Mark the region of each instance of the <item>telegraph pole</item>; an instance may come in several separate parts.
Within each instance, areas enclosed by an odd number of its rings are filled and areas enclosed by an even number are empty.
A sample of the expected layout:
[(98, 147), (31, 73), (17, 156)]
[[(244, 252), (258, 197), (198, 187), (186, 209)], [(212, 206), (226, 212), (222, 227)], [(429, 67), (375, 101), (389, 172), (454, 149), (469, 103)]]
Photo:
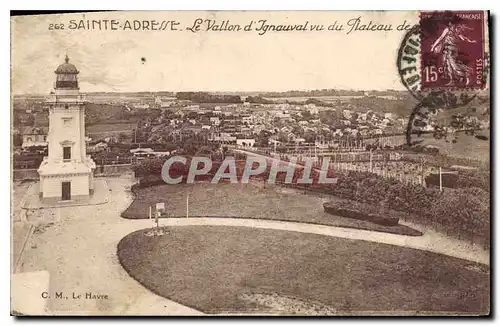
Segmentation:
[(442, 169), (443, 168), (439, 167), (439, 182), (440, 192), (442, 192)]
[(372, 153), (372, 148), (370, 148), (370, 172), (373, 172), (373, 168)]

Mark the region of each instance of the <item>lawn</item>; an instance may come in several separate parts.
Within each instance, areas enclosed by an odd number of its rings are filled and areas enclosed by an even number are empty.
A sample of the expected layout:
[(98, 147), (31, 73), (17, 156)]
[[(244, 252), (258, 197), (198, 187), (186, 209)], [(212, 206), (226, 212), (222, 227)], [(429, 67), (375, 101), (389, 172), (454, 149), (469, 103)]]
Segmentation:
[(414, 236), (422, 235), (422, 233), (404, 225), (388, 226), (379, 225), (371, 222), (331, 215), (324, 212), (323, 203), (331, 200), (331, 196), (306, 195), (291, 189), (287, 189), (268, 185), (264, 188), (262, 184), (237, 184), (221, 183), (217, 184), (202, 183), (198, 184), (161, 185), (144, 188), (134, 188), (135, 198), (129, 207), (122, 213), (122, 217), (132, 219), (141, 219), (148, 218), (149, 206), (155, 208), (155, 204), (160, 202), (165, 203), (167, 213), (169, 217), (186, 217), (186, 198), (189, 193), (189, 217), (220, 217), (253, 218), (302, 222), (369, 230)]
[[(427, 134), (423, 136), (424, 140), (423, 144), (435, 146), (440, 149), (440, 153), (452, 156), (464, 157), (484, 162), (489, 162), (490, 158), (490, 140), (487, 141), (478, 139), (474, 136), (466, 135), (462, 132), (457, 133), (457, 143), (448, 142), (444, 139), (437, 140), (433, 138), (432, 134)], [(477, 132), (481, 135), (487, 135), (489, 138), (489, 130)]]
[(433, 253), (383, 244), (303, 233), (229, 226), (178, 226), (164, 228), (165, 235), (151, 236), (151, 229), (136, 231), (124, 237), (117, 246), (119, 260), (126, 271), (142, 285), (157, 294), (206, 313), (245, 313), (249, 312), (291, 314), (321, 314), (400, 313), (420, 314), (433, 313), (456, 314), (485, 314), (489, 312), (489, 275), (487, 266)]

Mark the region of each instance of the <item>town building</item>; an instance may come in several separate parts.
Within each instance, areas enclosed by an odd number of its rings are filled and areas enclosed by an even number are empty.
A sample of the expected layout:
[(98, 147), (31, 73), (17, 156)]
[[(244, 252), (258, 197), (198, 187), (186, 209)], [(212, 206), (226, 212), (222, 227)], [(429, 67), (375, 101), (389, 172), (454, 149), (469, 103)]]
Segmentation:
[(240, 146), (247, 147), (253, 147), (255, 144), (255, 139), (251, 138), (243, 138), (241, 139), (236, 139), (236, 144)]
[(35, 146), (47, 146), (47, 138), (48, 128), (44, 127), (27, 127), (23, 130), (22, 137), (22, 146), (23, 148)]

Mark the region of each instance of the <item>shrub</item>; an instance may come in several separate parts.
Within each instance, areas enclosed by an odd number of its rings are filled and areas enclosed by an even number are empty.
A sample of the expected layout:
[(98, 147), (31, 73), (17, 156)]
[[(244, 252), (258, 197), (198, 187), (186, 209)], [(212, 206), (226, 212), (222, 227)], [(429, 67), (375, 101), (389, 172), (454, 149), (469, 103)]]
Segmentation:
[(388, 209), (377, 206), (350, 200), (337, 200), (323, 204), (326, 213), (340, 216), (369, 221), (378, 224), (388, 226), (394, 226), (398, 224), (399, 218), (398, 213)]

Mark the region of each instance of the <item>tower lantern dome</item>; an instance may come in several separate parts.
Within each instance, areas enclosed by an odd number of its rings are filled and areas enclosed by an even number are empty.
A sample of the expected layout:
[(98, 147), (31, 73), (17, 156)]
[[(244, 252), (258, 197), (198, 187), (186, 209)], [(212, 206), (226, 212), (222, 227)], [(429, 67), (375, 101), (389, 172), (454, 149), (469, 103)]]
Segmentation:
[(55, 71), (56, 76), (57, 74), (56, 85), (55, 89), (78, 89), (78, 80), (77, 76), (79, 72), (73, 64), (69, 63), (69, 59), (67, 54), (65, 58), (65, 63), (59, 65)]

